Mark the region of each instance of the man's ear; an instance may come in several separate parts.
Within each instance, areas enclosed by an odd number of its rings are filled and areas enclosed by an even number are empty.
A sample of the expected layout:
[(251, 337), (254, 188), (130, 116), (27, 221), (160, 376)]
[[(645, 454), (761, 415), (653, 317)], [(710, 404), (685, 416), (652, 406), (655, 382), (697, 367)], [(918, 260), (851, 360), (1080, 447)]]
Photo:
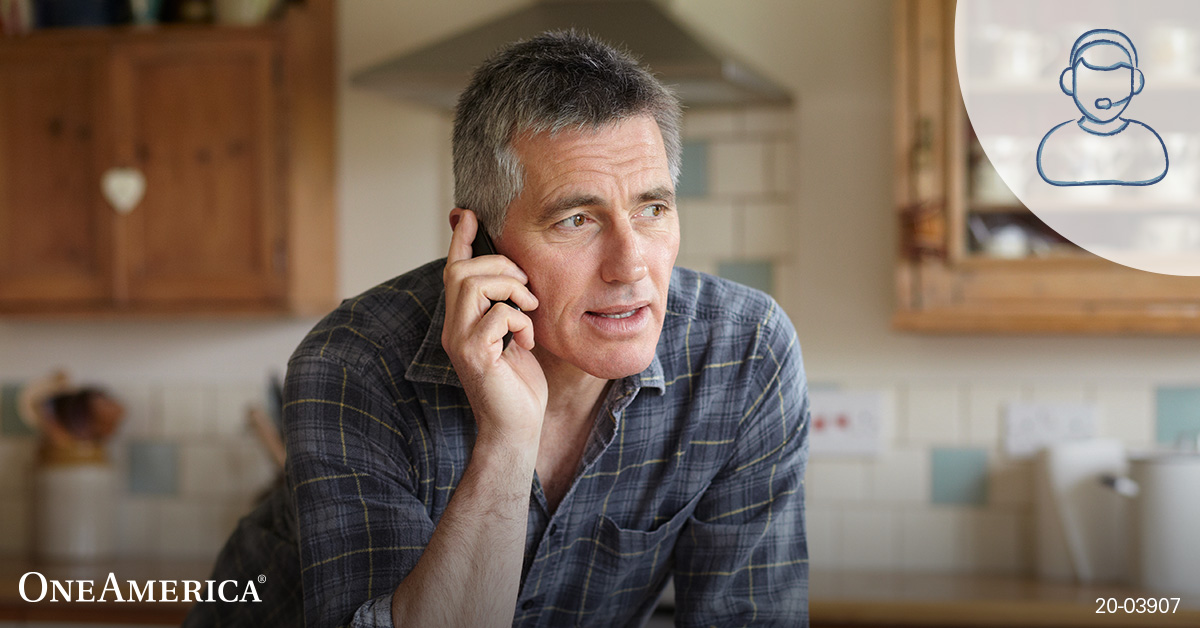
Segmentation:
[(1145, 82), (1144, 74), (1140, 70), (1134, 69), (1133, 72), (1132, 85), (1133, 89), (1132, 94), (1137, 95), (1143, 90)]
[(1073, 67), (1069, 67), (1064, 70), (1060, 76), (1060, 87), (1065, 94), (1070, 96), (1074, 96), (1074, 82), (1075, 76)]

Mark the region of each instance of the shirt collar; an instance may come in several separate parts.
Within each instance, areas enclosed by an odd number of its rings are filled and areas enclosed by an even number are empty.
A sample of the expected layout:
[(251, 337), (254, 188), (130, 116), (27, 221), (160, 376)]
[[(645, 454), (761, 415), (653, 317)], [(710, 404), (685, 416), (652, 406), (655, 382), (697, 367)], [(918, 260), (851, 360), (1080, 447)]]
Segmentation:
[[(445, 293), (444, 288), (439, 295), (438, 302), (432, 315), (429, 328), (415, 356), (406, 371), (406, 378), (411, 381), (453, 386), (461, 389), (462, 385), (442, 345), (441, 339), (445, 316)], [(662, 364), (656, 351), (649, 366), (641, 372), (621, 379), (616, 384), (631, 398), (642, 388), (654, 388), (660, 395), (665, 394), (666, 387)]]

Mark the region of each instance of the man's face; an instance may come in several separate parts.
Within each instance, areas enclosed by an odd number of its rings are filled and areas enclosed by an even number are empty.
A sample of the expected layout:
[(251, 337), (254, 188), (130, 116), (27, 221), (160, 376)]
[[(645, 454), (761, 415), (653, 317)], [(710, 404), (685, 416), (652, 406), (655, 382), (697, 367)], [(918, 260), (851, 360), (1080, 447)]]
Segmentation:
[(1086, 61), (1081, 59), (1075, 66), (1075, 80), (1074, 93), (1076, 104), (1084, 115), (1097, 122), (1108, 122), (1117, 118), (1126, 109), (1133, 94), (1133, 69), (1124, 50), (1114, 45), (1100, 45), (1089, 48)]
[(510, 205), (498, 248), (524, 270), (540, 306), (531, 312), (538, 355), (543, 364), (563, 362), (601, 379), (613, 379), (641, 372), (651, 363), (664, 319), (670, 275), (679, 248), (679, 225), (674, 199), (674, 189), (660, 132), (653, 118), (643, 116), (591, 130), (563, 130), (553, 136), (545, 133), (518, 137), (512, 145), (524, 168), (524, 189)]

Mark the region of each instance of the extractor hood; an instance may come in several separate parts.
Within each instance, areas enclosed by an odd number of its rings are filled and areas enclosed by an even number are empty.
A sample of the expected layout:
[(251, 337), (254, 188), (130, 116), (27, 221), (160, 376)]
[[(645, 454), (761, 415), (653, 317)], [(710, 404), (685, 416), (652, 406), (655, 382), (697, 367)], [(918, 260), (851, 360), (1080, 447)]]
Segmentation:
[(475, 67), (496, 50), (513, 41), (530, 38), (548, 30), (575, 28), (592, 34), (603, 40), (627, 48), (665, 83), (673, 88), (686, 107), (750, 104), (786, 104), (792, 102), (788, 92), (736, 60), (695, 36), (651, 0), (544, 0), (530, 6), (424, 47), (355, 73), (351, 79), (353, 85), (383, 92), (394, 97), (452, 109)]

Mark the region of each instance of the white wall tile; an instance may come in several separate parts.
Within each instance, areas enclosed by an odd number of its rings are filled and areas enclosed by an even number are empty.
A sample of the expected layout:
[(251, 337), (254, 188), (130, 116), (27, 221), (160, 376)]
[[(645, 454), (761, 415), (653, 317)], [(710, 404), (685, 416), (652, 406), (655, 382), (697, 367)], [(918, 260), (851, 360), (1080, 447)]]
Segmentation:
[(164, 501), (160, 498), (150, 498), (126, 494), (122, 496), (120, 508), (117, 515), (117, 552), (123, 556), (139, 557), (155, 555), (159, 547), (162, 530), (162, 508)]
[(680, 202), (680, 225), (681, 231), (680, 254), (690, 259), (715, 261), (735, 256), (738, 237), (738, 224), (737, 215), (740, 211), (732, 201), (712, 200), (686, 199)]
[(809, 459), (805, 477), (806, 499), (815, 502), (830, 502), (834, 503), (859, 502), (865, 499), (867, 494), (867, 478), (868, 462), (835, 460), (825, 460)]
[(745, 195), (762, 195), (767, 191), (766, 163), (767, 143), (763, 141), (714, 141), (710, 146), (710, 193), (716, 196)]
[(149, 382), (139, 381), (124, 381), (111, 383), (107, 388), (118, 402), (125, 408), (125, 414), (118, 433), (119, 438), (145, 438), (161, 434), (161, 427), (158, 423), (159, 419), (155, 411), (155, 386)]
[(270, 486), (280, 473), (280, 469), (274, 463), (264, 445), (256, 440), (244, 440), (237, 442), (231, 442), (230, 447), (234, 448), (239, 459), (237, 466), (238, 471), (233, 489), (234, 493), (248, 497), (255, 496)]
[(959, 444), (963, 441), (964, 425), (963, 386), (956, 383), (918, 383), (907, 386), (905, 410), (902, 414), (901, 441), (911, 445), (950, 445)]
[(1054, 382), (1040, 382), (1029, 383), (1027, 396), (1029, 401), (1038, 402), (1052, 402), (1061, 403), (1084, 404), (1089, 402), (1089, 387), (1082, 383)]
[(1152, 446), (1156, 441), (1155, 392), (1150, 384), (1105, 384), (1096, 386), (1095, 400), (1099, 408), (1099, 435), (1120, 439), (1127, 447), (1136, 448)]
[(791, 107), (750, 107), (745, 110), (744, 118), (745, 122), (745, 130), (748, 134), (761, 133), (776, 135), (791, 132), (795, 118), (795, 110)]
[(965, 542), (967, 537), (969, 511), (959, 508), (939, 507), (935, 508), (924, 508), (903, 512), (900, 516), (900, 553), (901, 568), (906, 571), (920, 571), (950, 573), (967, 571), (963, 563)]
[(163, 386), (161, 390), (163, 435), (170, 438), (203, 436), (212, 434), (216, 431), (213, 420), (214, 406), (213, 386), (188, 383), (170, 383)]
[(965, 442), (969, 444), (982, 445), (995, 449), (1002, 444), (1002, 419), (1007, 405), (1021, 400), (1022, 392), (1020, 384), (1013, 382), (1011, 383), (972, 383), (967, 387), (968, 407), (968, 417)]
[(236, 446), (232, 441), (210, 442), (185, 442), (180, 446), (180, 495), (186, 497), (209, 496), (226, 496), (241, 492), (239, 478), (241, 457)]
[(790, 203), (772, 202), (746, 202), (741, 217), (743, 223), (740, 251), (743, 255), (755, 257), (782, 257), (791, 255), (795, 252), (798, 239), (796, 210)]
[(950, 507), (935, 507), (908, 511), (900, 515), (900, 557), (902, 570), (947, 573), (987, 573), (1015, 575), (1028, 572), (1031, 553), (1025, 511), (1018, 509), (981, 509)]
[(838, 507), (827, 504), (806, 504), (805, 523), (810, 566), (834, 568), (840, 567), (842, 558), (840, 534), (840, 511)]
[(718, 270), (718, 263), (716, 259), (699, 256), (685, 256), (681, 254), (676, 260), (676, 265), (712, 275), (716, 275)]
[(695, 139), (733, 136), (741, 133), (744, 128), (744, 113), (739, 109), (712, 109), (700, 111), (689, 111), (683, 117), (682, 136), (687, 139)]
[(251, 382), (232, 382), (222, 383), (215, 386), (215, 406), (214, 415), (215, 433), (219, 436), (248, 436), (252, 433), (247, 415), (248, 409), (254, 405), (266, 410), (266, 386), (264, 382), (249, 381)]
[(887, 452), (870, 464), (869, 501), (880, 503), (915, 504), (925, 505), (931, 501), (931, 472), (930, 453), (924, 449), (900, 449)]
[(768, 192), (774, 195), (783, 196), (788, 196), (797, 190), (797, 180), (798, 175), (795, 158), (795, 142), (791, 139), (771, 142), (768, 146)]
[(893, 571), (899, 567), (898, 542), (898, 527), (895, 513), (889, 509), (874, 507), (847, 507), (842, 512), (842, 525), (840, 526), (842, 538), (842, 558), (840, 566), (846, 569), (875, 570)]

